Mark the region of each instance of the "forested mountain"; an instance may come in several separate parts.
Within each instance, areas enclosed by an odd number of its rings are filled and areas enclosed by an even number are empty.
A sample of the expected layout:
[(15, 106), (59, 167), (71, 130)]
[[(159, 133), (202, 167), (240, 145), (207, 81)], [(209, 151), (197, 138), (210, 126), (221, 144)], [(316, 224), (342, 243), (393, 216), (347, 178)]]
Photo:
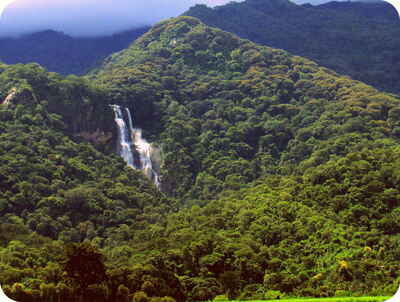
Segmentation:
[(287, 0), (247, 0), (243, 2), (232, 2), (228, 4), (211, 8), (201, 5), (195, 6), (188, 10), (185, 15), (196, 17), (206, 24), (228, 31), (261, 44), (286, 50), (294, 54), (309, 58), (324, 66), (386, 91), (400, 93), (400, 87), (397, 80), (400, 73), (400, 60), (398, 52), (400, 45), (400, 22), (399, 17), (394, 7), (385, 2), (330, 2), (325, 4), (313, 6), (308, 4), (302, 5), (297, 5)]
[[(164, 196), (146, 179), (142, 173), (128, 167), (120, 157), (109, 152), (115, 147), (115, 130), (112, 111), (108, 105), (105, 91), (74, 76), (63, 78), (56, 74), (47, 72), (37, 64), (8, 66), (1, 64), (0, 85), (1, 89), (0, 120), (0, 235), (1, 248), (0, 277), (2, 285), (13, 285), (10, 293), (18, 301), (51, 301), (53, 295), (59, 295), (63, 301), (77, 301), (73, 288), (67, 287), (61, 266), (64, 245), (85, 240), (95, 242), (97, 246), (113, 247), (115, 242), (126, 236), (127, 230), (141, 229), (144, 222), (158, 213), (167, 213), (174, 204)], [(97, 253), (89, 246), (70, 246), (72, 260), (75, 255), (88, 255), (87, 260), (90, 264)], [(76, 291), (87, 289), (88, 284), (83, 287), (81, 278), (75, 287)], [(102, 289), (100, 285), (87, 295), (91, 298)], [(109, 294), (113, 302), (118, 291), (110, 285), (108, 289), (116, 291)], [(70, 275), (75, 276), (77, 272), (65, 266)], [(95, 149), (93, 145), (108, 154), (104, 154)], [(81, 266), (80, 262), (71, 267)], [(104, 279), (94, 279), (98, 282)]]
[[(19, 301), (133, 301), (138, 302), (207, 301), (218, 295), (257, 299), (291, 296), (391, 295), (399, 277), (399, 173), (400, 99), (284, 51), (256, 44), (205, 24), (192, 17), (179, 17), (159, 23), (125, 50), (108, 57), (102, 66), (83, 78), (48, 73), (36, 64), (1, 67), (0, 144), (0, 276), (7, 294)], [(113, 153), (116, 142), (116, 130), (110, 103), (130, 108), (136, 127), (142, 127), (144, 136), (161, 148), (161, 193), (141, 173), (128, 167)]]
[[(320, 5), (297, 5), (287, 0), (247, 0), (243, 2), (234, 2), (213, 8), (198, 4), (184, 14), (195, 17), (207, 24), (231, 32), (260, 44), (283, 49), (295, 54), (309, 58), (324, 66), (389, 92), (399, 93), (400, 89), (397, 80), (400, 72), (398, 50), (400, 46), (400, 21), (394, 8), (386, 2), (331, 2)], [(49, 70), (66, 75), (70, 74), (83, 75), (89, 70), (98, 66), (103, 59), (112, 53), (122, 50), (149, 28), (145, 27), (116, 34), (112, 36), (87, 38), (73, 38), (59, 32), (49, 31), (35, 33), (17, 38), (0, 38), (0, 61), (10, 64), (37, 62)]]
[(397, 114), (400, 107), (397, 99), (359, 82), (341, 76), (306, 59), (291, 55), (284, 51), (261, 46), (214, 28), (207, 27), (196, 19), (187, 17), (159, 24), (126, 50), (111, 56), (94, 76), (99, 84), (112, 91), (111, 97), (135, 109), (137, 123), (150, 133), (163, 147), (163, 189), (171, 195), (189, 198), (210, 198), (223, 189), (250, 182), (267, 173), (289, 174), (293, 173), (300, 174), (336, 156), (340, 156), (367, 147), (395, 144), (398, 140), (399, 122)]
[(66, 75), (71, 74), (82, 75), (92, 68), (100, 64), (103, 59), (113, 53), (128, 47), (130, 43), (150, 28), (145, 27), (122, 32), (111, 36), (83, 38), (74, 38), (62, 33), (51, 30), (29, 34), (13, 38), (0, 38), (0, 60), (6, 64), (29, 63), (35, 62), (40, 64), (45, 67), (50, 71), (57, 72)]

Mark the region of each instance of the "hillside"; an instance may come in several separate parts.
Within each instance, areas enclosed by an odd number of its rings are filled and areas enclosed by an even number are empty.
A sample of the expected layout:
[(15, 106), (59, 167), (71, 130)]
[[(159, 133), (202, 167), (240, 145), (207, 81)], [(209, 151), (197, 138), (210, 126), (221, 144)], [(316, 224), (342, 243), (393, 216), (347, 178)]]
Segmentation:
[(232, 2), (226, 5), (210, 8), (203, 5), (194, 6), (183, 14), (198, 18), (207, 25), (216, 27), (236, 34), (243, 38), (249, 39), (257, 43), (286, 50), (294, 54), (314, 60), (319, 64), (383, 90), (396, 93), (400, 93), (400, 88), (397, 82), (400, 71), (398, 52), (400, 44), (400, 22), (396, 10), (389, 4), (385, 2), (331, 2), (316, 6), (308, 5), (297, 5), (287, 0), (247, 0), (239, 3)]
[[(254, 43), (218, 29), (209, 27), (192, 17), (180, 17), (161, 22), (123, 51), (108, 57), (102, 66), (84, 78), (49, 73), (36, 64), (1, 66), (0, 87), (2, 103), (0, 107), (0, 278), (7, 294), (19, 301), (113, 301), (158, 302), (208, 301), (221, 294), (229, 298), (256, 299), (308, 296), (392, 295), (399, 277), (399, 171), (400, 99), (364, 84), (340, 75), (307, 59)], [(140, 172), (126, 166), (122, 159), (115, 155), (116, 124), (110, 103), (129, 108), (136, 126), (142, 128), (144, 137), (161, 148), (161, 193)]]
[(111, 56), (94, 76), (100, 84), (113, 91), (110, 96), (134, 109), (136, 122), (147, 131), (147, 136), (162, 145), (163, 157), (163, 189), (170, 194), (191, 199), (203, 198), (208, 199), (225, 188), (237, 188), (267, 174), (301, 174), (332, 158), (368, 147), (398, 144), (399, 100), (364, 84), (339, 75), (306, 59), (291, 55), (284, 51), (260, 46), (217, 29), (208, 27), (195, 18), (183, 17), (157, 25), (126, 50)]
[(164, 163), (162, 169), (163, 190), (182, 199), (190, 207), (146, 227), (155, 231), (151, 240), (144, 243), (144, 250), (157, 250), (160, 256), (179, 275), (189, 300), (195, 301), (212, 299), (218, 293), (231, 297), (259, 299), (288, 296), (323, 296), (392, 294), (395, 290), (397, 274), (398, 236), (400, 230), (395, 218), (399, 208), (399, 196), (397, 160), (399, 149), (398, 125), (399, 99), (361, 83), (339, 75), (306, 59), (272, 48), (260, 46), (217, 29), (208, 27), (195, 18), (182, 17), (158, 24), (126, 50), (110, 57), (92, 77), (113, 92), (124, 105), (135, 108), (136, 119), (162, 148)]
[[(49, 73), (37, 64), (8, 66), (1, 64), (0, 69), (0, 196), (0, 280), (6, 291), (18, 301), (49, 301), (55, 292), (63, 297), (63, 301), (76, 301), (78, 286), (70, 287), (72, 278), (68, 279), (61, 268), (66, 245), (86, 241), (101, 247), (114, 248), (113, 243), (125, 238), (127, 230), (142, 229), (142, 224), (159, 213), (166, 213), (174, 203), (163, 195), (146, 179), (142, 173), (128, 167), (122, 159), (113, 153), (115, 146), (115, 129), (112, 110), (108, 105), (104, 91), (77, 77), (63, 78), (57, 74)], [(84, 248), (90, 256), (91, 248)], [(94, 298), (92, 292), (86, 298)], [(97, 151), (104, 150), (106, 154)]]
[[(397, 50), (400, 46), (399, 19), (393, 7), (385, 2), (331, 2), (321, 5), (298, 5), (285, 0), (249, 0), (239, 3), (234, 2), (213, 8), (197, 5), (188, 10), (184, 15), (196, 17), (206, 24), (231, 32), (260, 44), (282, 49), (313, 60), (319, 64), (388, 92), (399, 93), (397, 82), (399, 71)], [(37, 62), (49, 70), (66, 75), (71, 74), (82, 75), (99, 65), (104, 58), (129, 46), (130, 43), (150, 28), (146, 27), (123, 32), (110, 36), (87, 38), (73, 38), (59, 32), (49, 31), (35, 33), (17, 38), (0, 38), (0, 61), (10, 64)]]
[(20, 37), (10, 38), (0, 38), (0, 61), (7, 64), (30, 63), (34, 62), (42, 65), (51, 71), (66, 75), (70, 74), (83, 75), (90, 69), (101, 63), (104, 58), (113, 53), (128, 47), (130, 43), (149, 29), (146, 27), (123, 32), (110, 36), (86, 38), (74, 38), (60, 32), (51, 31), (51, 30), (29, 34)]

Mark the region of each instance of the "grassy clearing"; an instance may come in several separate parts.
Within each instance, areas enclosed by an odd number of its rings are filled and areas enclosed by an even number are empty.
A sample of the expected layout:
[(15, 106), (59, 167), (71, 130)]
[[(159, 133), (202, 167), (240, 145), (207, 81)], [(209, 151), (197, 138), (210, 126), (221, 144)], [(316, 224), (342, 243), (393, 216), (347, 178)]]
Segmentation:
[(381, 302), (389, 299), (391, 297), (379, 296), (368, 296), (364, 297), (343, 297), (321, 298), (297, 298), (287, 299), (273, 300), (271, 301), (290, 302)]
[(368, 296), (364, 297), (343, 297), (321, 298), (290, 298), (286, 299), (266, 300), (259, 300), (243, 301), (239, 300), (231, 301), (232, 302), (266, 302), (264, 301), (273, 302), (380, 302), (385, 301), (392, 297), (389, 296)]

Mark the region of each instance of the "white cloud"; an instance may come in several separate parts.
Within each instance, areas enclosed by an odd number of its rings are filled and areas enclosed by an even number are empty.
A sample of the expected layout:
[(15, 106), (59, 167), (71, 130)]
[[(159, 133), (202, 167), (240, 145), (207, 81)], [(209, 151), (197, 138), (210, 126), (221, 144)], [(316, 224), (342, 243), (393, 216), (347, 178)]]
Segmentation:
[(49, 29), (61, 31), (74, 36), (108, 35), (123, 30), (145, 25), (150, 25), (161, 20), (179, 15), (196, 3), (205, 3), (209, 5), (216, 4), (223, 4), (229, 0), (16, 0), (7, 6), (0, 21), (0, 35), (4, 36), (20, 34)]

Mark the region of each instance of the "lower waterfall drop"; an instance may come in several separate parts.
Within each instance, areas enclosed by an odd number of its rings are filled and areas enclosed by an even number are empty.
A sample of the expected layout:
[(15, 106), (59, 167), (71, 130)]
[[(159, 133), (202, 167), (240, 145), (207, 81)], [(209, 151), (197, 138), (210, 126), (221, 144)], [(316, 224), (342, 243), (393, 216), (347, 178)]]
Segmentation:
[[(132, 167), (141, 170), (159, 189), (160, 185), (159, 176), (153, 168), (151, 157), (154, 148), (142, 137), (142, 129), (133, 127), (133, 120), (129, 108), (123, 108), (125, 109), (128, 124), (125, 121), (123, 113), (120, 106), (116, 105), (111, 105), (112, 108), (115, 114), (115, 120), (119, 130), (119, 144), (120, 156), (124, 158), (128, 165)], [(139, 161), (137, 161), (135, 166), (134, 153), (131, 148), (132, 144), (139, 157)]]
[(153, 180), (154, 183), (158, 188), (160, 184), (158, 174), (154, 171), (151, 159), (152, 147), (146, 140), (142, 138), (142, 129), (138, 128), (133, 128), (132, 134), (133, 138), (133, 141), (135, 148), (139, 154), (141, 167), (140, 168), (149, 179)]

